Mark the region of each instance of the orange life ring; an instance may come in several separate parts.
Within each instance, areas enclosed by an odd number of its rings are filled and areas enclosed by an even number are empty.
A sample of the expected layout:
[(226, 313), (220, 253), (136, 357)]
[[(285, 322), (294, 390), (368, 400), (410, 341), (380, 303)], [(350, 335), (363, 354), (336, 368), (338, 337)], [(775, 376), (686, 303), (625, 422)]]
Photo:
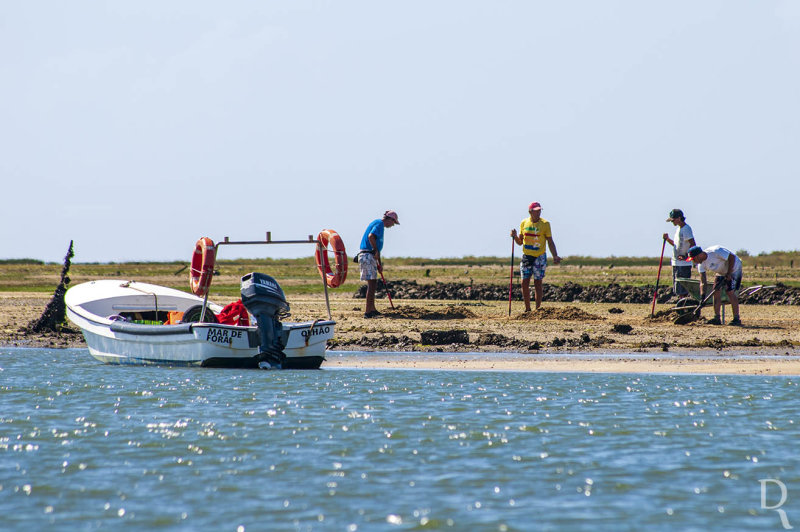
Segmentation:
[[(329, 229), (325, 229), (318, 234), (317, 238), (318, 244), (315, 257), (317, 266), (320, 274), (324, 276), (327, 286), (335, 288), (343, 284), (346, 280), (348, 264), (345, 246), (341, 237), (333, 230)], [(334, 262), (335, 270), (332, 269), (328, 256), (328, 246), (330, 245), (334, 252)]]
[(190, 273), (190, 284), (192, 292), (196, 295), (202, 297), (207, 293), (212, 281), (216, 252), (215, 246), (212, 240), (207, 237), (202, 237), (197, 241), (191, 264)]

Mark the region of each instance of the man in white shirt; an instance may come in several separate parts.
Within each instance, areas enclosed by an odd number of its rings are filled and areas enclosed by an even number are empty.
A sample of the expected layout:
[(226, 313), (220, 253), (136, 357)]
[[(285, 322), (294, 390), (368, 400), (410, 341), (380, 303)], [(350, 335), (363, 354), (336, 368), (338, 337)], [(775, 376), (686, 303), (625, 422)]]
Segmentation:
[(685, 216), (681, 209), (672, 209), (670, 212), (666, 221), (671, 222), (677, 227), (673, 239), (670, 239), (667, 233), (663, 233), (663, 239), (673, 246), (673, 256), (671, 260), (673, 279), (673, 292), (679, 296), (683, 296), (688, 295), (688, 290), (677, 282), (676, 278), (690, 278), (693, 263), (688, 259), (688, 250), (696, 245), (691, 227), (685, 221)]
[(702, 294), (707, 293), (706, 271), (710, 270), (716, 274), (714, 286), (714, 304), (715, 318), (709, 321), (710, 324), (721, 324), (720, 314), (721, 304), (721, 297), (720, 290), (725, 289), (733, 311), (734, 317), (730, 325), (740, 326), (739, 308), (737, 292), (741, 285), (743, 272), (741, 260), (733, 253), (724, 247), (717, 245), (702, 249), (697, 245), (689, 249), (688, 254), (693, 263), (697, 265), (701, 278)]

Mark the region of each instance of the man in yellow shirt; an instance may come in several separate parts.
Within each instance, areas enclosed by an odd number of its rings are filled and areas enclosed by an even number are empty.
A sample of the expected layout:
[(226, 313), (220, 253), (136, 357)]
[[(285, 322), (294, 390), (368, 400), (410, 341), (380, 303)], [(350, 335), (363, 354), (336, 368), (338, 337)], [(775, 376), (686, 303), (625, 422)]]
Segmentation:
[(553, 255), (553, 263), (558, 264), (562, 261), (558, 254), (553, 240), (549, 221), (540, 217), (541, 211), (541, 206), (539, 202), (533, 202), (529, 206), (530, 217), (521, 221), (519, 235), (515, 229), (511, 229), (511, 236), (516, 243), (523, 246), (523, 256), (520, 265), (520, 269), (522, 280), (522, 289), (526, 312), (530, 312), (530, 278), (534, 277), (535, 303), (536, 310), (540, 308), (543, 297), (543, 281), (547, 264), (545, 242)]

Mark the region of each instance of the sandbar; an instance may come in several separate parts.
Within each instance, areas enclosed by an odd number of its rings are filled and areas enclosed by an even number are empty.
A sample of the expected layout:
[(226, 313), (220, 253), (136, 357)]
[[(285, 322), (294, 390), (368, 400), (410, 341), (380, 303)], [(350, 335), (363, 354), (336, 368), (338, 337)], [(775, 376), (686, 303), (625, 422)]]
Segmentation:
[(655, 354), (622, 353), (599, 357), (574, 354), (540, 356), (536, 355), (481, 354), (474, 357), (458, 353), (432, 354), (428, 353), (398, 354), (372, 354), (368, 356), (361, 354), (331, 352), (322, 368), (458, 370), (491, 371), (593, 373), (652, 373), (675, 374), (728, 374), (751, 375), (800, 375), (800, 356), (780, 354), (751, 355), (742, 353), (721, 355), (701, 353), (664, 356)]
[[(653, 319), (648, 304), (547, 303), (542, 312), (522, 313), (517, 305), (509, 316), (507, 303), (486, 301), (396, 300), (393, 309), (380, 300), (381, 318), (365, 320), (362, 308), (363, 302), (345, 294), (331, 299), (331, 313), (337, 323), (335, 336), (323, 368), (539, 371), (572, 372), (738, 374), (753, 375), (800, 375), (800, 305), (742, 305), (744, 327), (714, 326), (701, 321), (680, 327), (668, 319)], [(19, 292), (0, 292), (0, 347), (82, 348), (85, 344), (79, 330), (33, 335), (24, 332), (24, 326), (42, 313), (53, 294)], [(292, 300), (292, 321), (300, 321), (318, 318), (327, 310), (320, 297), (304, 296)], [(462, 342), (433, 345), (425, 343), (425, 335), (432, 331), (459, 332)], [(657, 310), (668, 309), (668, 305), (660, 305)]]

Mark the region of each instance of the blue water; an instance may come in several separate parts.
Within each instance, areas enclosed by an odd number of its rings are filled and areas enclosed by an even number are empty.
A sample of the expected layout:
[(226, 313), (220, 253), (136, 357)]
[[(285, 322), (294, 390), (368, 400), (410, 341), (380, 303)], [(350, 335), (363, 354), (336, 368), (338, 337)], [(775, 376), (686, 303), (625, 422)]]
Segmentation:
[(797, 378), (739, 376), (357, 370), (285, 371), (230, 370), (105, 366), (91, 359), (86, 350), (0, 349), (0, 529), (5, 530), (266, 530), (716, 530), (783, 529), (780, 512), (762, 507), (762, 482), (766, 507), (781, 503), (780, 481), (787, 490), (782, 507), (789, 526), (800, 526), (800, 414)]

